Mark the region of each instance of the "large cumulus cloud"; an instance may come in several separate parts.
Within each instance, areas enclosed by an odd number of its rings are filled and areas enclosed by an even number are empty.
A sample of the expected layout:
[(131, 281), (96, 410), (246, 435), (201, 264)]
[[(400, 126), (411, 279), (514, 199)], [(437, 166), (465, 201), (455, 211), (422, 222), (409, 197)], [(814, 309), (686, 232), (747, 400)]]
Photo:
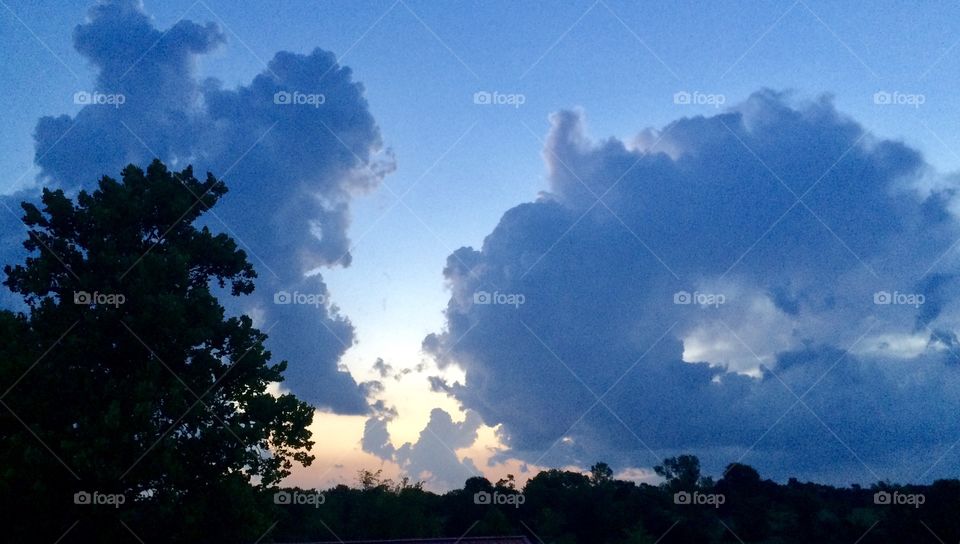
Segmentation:
[[(462, 366), (466, 379), (441, 387), (499, 430), (509, 454), (531, 462), (586, 465), (601, 458), (628, 466), (648, 466), (667, 454), (694, 452), (714, 471), (741, 457), (774, 478), (794, 475), (844, 483), (885, 478), (912, 480), (950, 473), (960, 462), (949, 446), (959, 438), (960, 368), (955, 363), (956, 287), (952, 279), (957, 257), (948, 251), (958, 236), (951, 180), (932, 171), (919, 153), (900, 142), (878, 139), (835, 110), (829, 98), (801, 102), (781, 93), (763, 90), (730, 111), (709, 117), (682, 118), (658, 130), (646, 129), (630, 141), (589, 139), (582, 112), (555, 113), (544, 151), (550, 186), (537, 200), (508, 210), (480, 249), (461, 248), (449, 257), (444, 273), (451, 290), (445, 330), (426, 337), (423, 347), (443, 365)], [(510, 295), (522, 295), (523, 304), (508, 305)]]
[[(115, 175), (129, 162), (144, 165), (157, 156), (177, 170), (191, 163), (200, 174), (208, 170), (223, 178), (231, 192), (205, 217), (212, 227), (236, 237), (261, 275), (253, 301), (233, 302), (234, 310), (252, 313), (271, 337), (268, 346), (276, 358), (290, 360), (286, 384), (305, 400), (340, 413), (366, 413), (364, 393), (350, 374), (336, 366), (341, 355), (354, 341), (354, 328), (332, 303), (318, 267), (350, 264), (349, 209), (351, 198), (376, 186), (393, 164), (382, 148), (379, 130), (368, 109), (362, 85), (354, 80), (350, 69), (339, 65), (332, 53), (317, 49), (307, 55), (280, 51), (250, 83), (229, 90), (215, 80), (200, 80), (195, 72), (196, 59), (226, 42), (224, 32), (214, 23), (199, 24), (185, 19), (166, 30), (157, 29), (137, 1), (119, 0), (98, 4), (90, 10), (88, 20), (74, 30), (74, 45), (97, 72), (95, 88), (77, 91), (124, 96), (121, 106), (91, 103), (75, 114), (40, 118), (34, 133), (40, 184), (73, 190), (92, 186), (102, 174)], [(311, 294), (312, 305), (274, 304), (275, 292)], [(274, 99), (279, 92), (314, 97), (300, 102)]]

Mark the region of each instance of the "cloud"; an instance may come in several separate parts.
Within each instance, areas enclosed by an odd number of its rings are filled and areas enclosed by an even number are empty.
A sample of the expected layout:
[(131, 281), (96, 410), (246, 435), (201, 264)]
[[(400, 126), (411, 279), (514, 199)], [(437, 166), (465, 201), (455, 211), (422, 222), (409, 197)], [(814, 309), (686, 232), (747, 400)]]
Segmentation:
[(391, 444), (387, 424), (393, 417), (372, 417), (367, 420), (361, 444), (364, 451), (397, 463), (405, 474), (417, 481), (423, 481), (429, 488), (446, 490), (460, 486), (467, 478), (482, 474), (470, 458), (459, 459), (456, 450), (470, 446), (476, 441), (481, 423), (479, 416), (471, 411), (467, 411), (463, 422), (454, 422), (448, 412), (436, 407), (431, 412), (429, 421), (415, 443), (406, 443), (397, 449)]
[(464, 246), (449, 256), (444, 272), (451, 291), (444, 331), (429, 335), (422, 345), (442, 366), (457, 365), (466, 373), (462, 383), (436, 383), (498, 430), (508, 455), (535, 464), (587, 466), (600, 458), (622, 467), (648, 467), (666, 455), (693, 451), (715, 472), (741, 457), (772, 477), (802, 476), (837, 482), (928, 478), (960, 468), (959, 456), (946, 454), (960, 427), (944, 410), (955, 407), (960, 378), (949, 349), (959, 318), (955, 283), (948, 281), (958, 262), (949, 249), (960, 234), (955, 216), (955, 182), (932, 171), (918, 152), (900, 142), (878, 139), (853, 120), (837, 112), (828, 98), (802, 102), (786, 94), (764, 90), (728, 111), (709, 117), (681, 118), (660, 129), (645, 129), (632, 141), (590, 139), (582, 112), (566, 111), (553, 115), (544, 151), (550, 188), (535, 201), (508, 210), (478, 250)]
[(366, 397), (371, 397), (379, 394), (383, 392), (385, 387), (382, 381), (376, 380), (371, 380), (360, 383), (360, 387)]
[(392, 459), (395, 453), (395, 448), (390, 442), (390, 436), (387, 427), (388, 419), (384, 418), (369, 418), (365, 424), (361, 445), (363, 451), (373, 454), (384, 459)]
[(429, 376), (428, 381), (430, 388), (431, 392), (450, 392), (450, 387), (446, 380), (439, 376)]
[(392, 366), (385, 362), (382, 358), (378, 358), (375, 362), (373, 366), (373, 370), (376, 371), (381, 378), (386, 378), (392, 374), (393, 370)]
[(116, 175), (128, 162), (144, 165), (157, 156), (175, 170), (192, 163), (199, 172), (210, 171), (223, 178), (231, 191), (204, 219), (213, 228), (236, 237), (259, 273), (256, 294), (246, 301), (227, 301), (228, 309), (258, 315), (258, 325), (270, 335), (268, 346), (275, 358), (290, 362), (284, 385), (309, 403), (340, 413), (360, 414), (369, 411), (362, 389), (348, 372), (336, 366), (343, 352), (355, 343), (354, 327), (333, 303), (317, 267), (350, 265), (350, 202), (357, 195), (373, 189), (393, 167), (392, 159), (382, 146), (379, 130), (368, 108), (362, 85), (354, 80), (350, 69), (337, 63), (334, 54), (317, 48), (307, 55), (280, 51), (250, 83), (226, 90), (217, 80), (200, 80), (194, 67), (198, 58), (227, 42), (224, 33), (215, 23), (198, 24), (185, 19), (165, 30), (157, 29), (138, 2), (118, 0), (97, 4), (74, 32), (74, 45), (97, 72), (95, 89), (77, 89), (83, 96), (123, 96), (122, 103), (104, 104), (90, 98), (77, 114), (42, 117), (34, 133), (40, 185), (73, 191), (93, 186), (101, 175)]

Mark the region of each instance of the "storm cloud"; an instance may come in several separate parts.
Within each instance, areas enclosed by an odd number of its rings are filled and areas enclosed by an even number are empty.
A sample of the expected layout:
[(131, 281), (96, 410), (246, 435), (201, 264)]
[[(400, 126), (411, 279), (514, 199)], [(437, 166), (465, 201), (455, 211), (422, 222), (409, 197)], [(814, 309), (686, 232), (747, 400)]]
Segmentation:
[(157, 29), (137, 1), (118, 0), (98, 4), (90, 10), (88, 20), (74, 29), (74, 46), (97, 72), (94, 89), (78, 89), (74, 99), (83, 106), (77, 114), (42, 117), (35, 130), (38, 185), (74, 191), (92, 187), (102, 174), (116, 176), (128, 162), (144, 166), (156, 156), (174, 170), (192, 164), (199, 173), (209, 171), (222, 178), (231, 191), (205, 218), (208, 225), (237, 239), (258, 271), (257, 293), (245, 301), (227, 301), (230, 310), (252, 314), (270, 338), (267, 345), (276, 358), (290, 361), (285, 385), (309, 403), (340, 413), (368, 413), (364, 391), (347, 371), (337, 367), (341, 356), (355, 341), (353, 324), (339, 312), (319, 272), (320, 267), (349, 266), (351, 258), (348, 233), (351, 198), (375, 188), (394, 165), (365, 100), (363, 86), (354, 80), (350, 68), (339, 65), (333, 53), (319, 49), (307, 54), (279, 51), (250, 83), (229, 89), (214, 79), (201, 80), (194, 69), (197, 59), (228, 42), (224, 31), (215, 24), (181, 20), (169, 29)]
[(829, 97), (804, 102), (784, 93), (762, 90), (723, 114), (679, 119), (659, 129), (643, 129), (634, 139), (593, 140), (587, 135), (583, 111), (554, 113), (543, 153), (550, 187), (537, 200), (508, 210), (480, 248), (461, 247), (448, 258), (444, 274), (451, 290), (444, 331), (429, 335), (422, 345), (441, 365), (462, 367), (465, 379), (440, 387), (498, 429), (508, 456), (536, 464), (585, 466), (602, 459), (623, 467), (649, 467), (667, 455), (695, 452), (713, 474), (734, 460), (749, 463), (771, 477), (797, 476), (833, 482), (932, 479), (960, 468), (960, 459), (950, 446), (960, 437), (956, 412), (960, 390), (960, 369), (952, 362), (958, 313), (953, 244), (959, 235), (952, 177), (934, 173), (919, 153), (903, 143), (878, 138), (835, 109)]

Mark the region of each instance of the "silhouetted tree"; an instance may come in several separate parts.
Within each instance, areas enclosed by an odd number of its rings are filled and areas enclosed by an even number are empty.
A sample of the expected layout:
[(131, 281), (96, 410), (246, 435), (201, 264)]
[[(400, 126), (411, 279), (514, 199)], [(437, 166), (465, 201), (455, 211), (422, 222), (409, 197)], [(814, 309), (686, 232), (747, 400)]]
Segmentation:
[(656, 474), (666, 479), (665, 484), (669, 489), (674, 491), (683, 490), (692, 490), (696, 488), (700, 481), (700, 465), (699, 460), (696, 456), (688, 455), (679, 455), (681, 456), (664, 459), (663, 464), (654, 467)]
[[(661, 471), (676, 485), (697, 484), (692, 493), (726, 495), (722, 505), (677, 503), (669, 485), (654, 486), (610, 479), (596, 486), (592, 474), (547, 469), (528, 480), (522, 490), (526, 500), (522, 507), (474, 503), (476, 492), (514, 492), (509, 476), (493, 484), (481, 477), (469, 478), (463, 487), (438, 496), (413, 485), (398, 493), (377, 485), (352, 490), (341, 485), (327, 492), (328, 501), (322, 509), (302, 508), (281, 519), (273, 535), (279, 541), (329, 541), (331, 528), (342, 540), (369, 538), (412, 538), (526, 534), (532, 542), (578, 544), (661, 544), (762, 542), (767, 543), (795, 543), (820, 542), (833, 544), (937, 541), (931, 530), (944, 542), (955, 542), (959, 539), (955, 510), (960, 501), (960, 481), (943, 479), (930, 486), (894, 486), (886, 483), (866, 490), (856, 485), (846, 489), (791, 480), (784, 486), (763, 478), (750, 466), (732, 463), (714, 486), (708, 485), (708, 479), (699, 476), (699, 462), (693, 455), (664, 460)], [(872, 493), (882, 490), (925, 495), (923, 507), (875, 505)]]
[(739, 463), (731, 463), (726, 469), (722, 478), (717, 482), (714, 491), (724, 496), (725, 500), (720, 513), (730, 518), (729, 525), (737, 536), (748, 541), (761, 541), (767, 537), (770, 523), (768, 514), (775, 508), (769, 499), (776, 486), (772, 488), (765, 486), (758, 472), (750, 466)]
[[(0, 426), (4, 469), (0, 474), (0, 493), (17, 529), (4, 529), (11, 541), (54, 541), (79, 519), (63, 541), (129, 541), (132, 532), (172, 542), (253, 540), (271, 524), (273, 503), (265, 491), (289, 473), (293, 463), (309, 464), (311, 408), (291, 395), (271, 396), (266, 386), (281, 381), (286, 362), (272, 364), (263, 344), (265, 337), (246, 316), (226, 317), (213, 289), (225, 289), (234, 296), (252, 293), (256, 275), (245, 255), (230, 238), (193, 224), (226, 193), (226, 187), (212, 175), (199, 182), (189, 167), (175, 174), (155, 160), (145, 172), (131, 165), (122, 171), (122, 182), (103, 176), (94, 192), (81, 191), (74, 201), (61, 190), (42, 192), (42, 208), (24, 202), (28, 257), (25, 263), (6, 267), (6, 286), (23, 296), (28, 309), (22, 313), (0, 312), (0, 382), (4, 392)], [(120, 507), (92, 504), (108, 495), (124, 502)]]
[(599, 462), (590, 467), (590, 480), (593, 485), (601, 485), (611, 481), (613, 477), (613, 471), (605, 462)]

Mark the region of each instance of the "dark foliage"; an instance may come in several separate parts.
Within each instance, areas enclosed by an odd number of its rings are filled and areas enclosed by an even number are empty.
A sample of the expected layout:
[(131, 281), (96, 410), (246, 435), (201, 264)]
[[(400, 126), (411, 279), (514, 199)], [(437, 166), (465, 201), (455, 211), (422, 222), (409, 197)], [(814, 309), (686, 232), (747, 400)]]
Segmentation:
[(24, 203), (28, 258), (24, 264), (6, 267), (6, 286), (23, 297), (28, 309), (23, 313), (0, 312), (0, 456), (0, 498), (8, 524), (3, 540), (14, 542), (70, 541), (129, 542), (133, 535), (162, 535), (161, 541), (178, 542), (254, 540), (273, 523), (268, 490), (288, 474), (294, 463), (309, 464), (311, 408), (291, 395), (273, 396), (266, 389), (269, 383), (281, 381), (286, 362), (272, 364), (263, 344), (265, 337), (246, 316), (228, 318), (213, 291), (219, 289), (235, 296), (251, 293), (255, 274), (244, 253), (230, 237), (195, 227), (194, 222), (226, 193), (225, 185), (211, 175), (197, 181), (190, 168), (174, 174), (157, 160), (145, 172), (131, 165), (123, 171), (122, 182), (104, 176), (93, 193), (80, 192), (74, 201), (61, 191), (43, 191), (42, 207)]
[[(379, 480), (379, 474), (362, 473), (360, 489), (339, 486), (324, 492), (325, 502), (315, 507), (286, 507), (283, 518), (271, 536), (280, 542), (329, 541), (363, 539), (527, 535), (530, 541), (547, 544), (734, 543), (825, 543), (956, 542), (960, 537), (960, 520), (955, 512), (960, 503), (960, 480), (941, 480), (925, 486), (898, 486), (881, 483), (866, 489), (859, 487), (839, 488), (790, 480), (786, 485), (763, 479), (751, 466), (733, 463), (716, 482), (700, 476), (697, 457), (683, 456), (666, 460), (659, 468), (666, 469), (667, 479), (659, 486), (615, 480), (603, 462), (592, 467), (590, 475), (558, 470), (543, 471), (526, 482), (522, 489), (514, 489), (512, 477), (493, 484), (483, 478), (469, 478), (463, 488), (439, 495), (423, 490), (420, 486)], [(477, 494), (523, 495), (522, 504), (483, 504)], [(883, 504), (885, 496), (900, 504)], [(905, 503), (919, 496), (920, 505)]]

